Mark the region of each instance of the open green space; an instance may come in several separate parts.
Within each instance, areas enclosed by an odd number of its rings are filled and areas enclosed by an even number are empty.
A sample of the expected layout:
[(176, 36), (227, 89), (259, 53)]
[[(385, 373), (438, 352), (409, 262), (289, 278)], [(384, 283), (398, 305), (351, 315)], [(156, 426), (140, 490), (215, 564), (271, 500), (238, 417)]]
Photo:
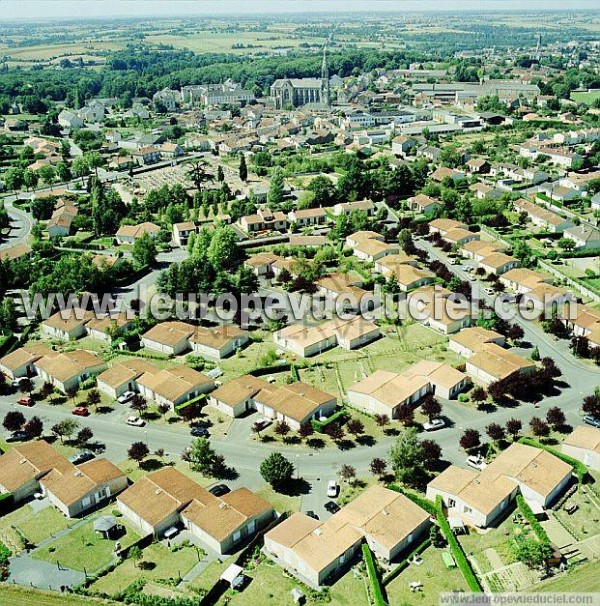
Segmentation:
[[(432, 547), (428, 547), (421, 555), (423, 563), (418, 565), (411, 564), (386, 586), (389, 604), (437, 604), (439, 594), (444, 592), (461, 591), (468, 591), (467, 586), (459, 569), (455, 568), (448, 569), (444, 564), (442, 554), (445, 550)], [(412, 592), (409, 585), (412, 582), (421, 582), (423, 587), (421, 592)]]
[[(54, 563), (59, 562), (61, 566), (87, 572), (92, 573), (109, 564), (115, 558), (114, 551), (115, 541), (106, 539), (95, 533), (93, 529), (93, 522), (89, 521), (56, 540), (32, 553), (32, 558)], [(119, 522), (125, 526), (127, 533), (119, 538), (122, 547), (127, 547), (141, 538), (139, 534), (127, 526), (123, 519), (119, 517)]]

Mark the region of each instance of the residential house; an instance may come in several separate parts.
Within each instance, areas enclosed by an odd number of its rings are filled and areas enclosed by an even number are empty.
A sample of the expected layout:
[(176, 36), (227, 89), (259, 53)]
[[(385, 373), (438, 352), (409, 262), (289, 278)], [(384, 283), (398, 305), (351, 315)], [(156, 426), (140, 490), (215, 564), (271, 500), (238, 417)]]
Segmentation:
[(343, 203), (339, 203), (333, 206), (333, 212), (334, 216), (345, 215), (349, 215), (353, 212), (359, 211), (365, 213), (369, 217), (374, 216), (376, 212), (376, 208), (374, 204), (371, 200), (360, 201)]
[(480, 234), (478, 233), (472, 232), (466, 229), (457, 228), (447, 231), (443, 236), (442, 234), (442, 239), (449, 243), (453, 245), (462, 246), (472, 241), (480, 240)]
[(36, 375), (35, 362), (44, 356), (52, 355), (52, 350), (44, 344), (30, 343), (11, 352), (0, 358), (0, 372), (14, 380), (21, 377), (30, 377)]
[(501, 275), (499, 281), (507, 288), (521, 294), (529, 292), (539, 285), (552, 282), (552, 278), (550, 277), (526, 268), (515, 268)]
[(221, 359), (230, 355), (245, 345), (249, 340), (249, 336), (247, 332), (233, 325), (223, 325), (212, 328), (197, 327), (195, 331), (189, 338), (192, 350), (198, 354), (215, 359)]
[(106, 362), (91, 352), (80, 350), (74, 350), (62, 353), (54, 352), (44, 356), (33, 362), (36, 372), (45, 382), (49, 382), (62, 392), (67, 393), (72, 390), (76, 390), (83, 381), (102, 372), (107, 366)]
[(377, 232), (365, 230), (361, 230), (350, 235), (346, 237), (345, 242), (345, 246), (353, 249), (361, 244), (365, 241), (370, 240), (376, 240), (381, 242), (385, 242), (385, 237)]
[(127, 476), (108, 460), (101, 458), (76, 466), (44, 440), (38, 440), (15, 446), (0, 457), (0, 493), (11, 493), (16, 504), (39, 492), (47, 496), (52, 504), (70, 518), (80, 515), (104, 503), (127, 486)]
[(351, 386), (348, 390), (348, 398), (350, 403), (370, 414), (384, 414), (393, 419), (397, 419), (400, 407), (407, 404), (415, 405), (426, 395), (435, 391), (439, 381), (440, 394), (449, 395), (456, 393), (466, 386), (466, 378), (464, 374), (456, 371), (447, 365), (443, 364), (437, 368), (414, 365), (401, 373), (378, 370), (369, 376)]
[(383, 257), (399, 253), (399, 248), (398, 244), (387, 243), (383, 242), (378, 239), (369, 239), (371, 238), (363, 240), (354, 247), (354, 256), (364, 261), (372, 263)]
[(325, 209), (318, 207), (320, 208), (313, 208), (297, 210), (292, 210), (288, 215), (288, 220), (290, 224), (295, 223), (296, 227), (300, 229), (310, 226), (324, 224), (327, 220), (327, 213)]
[(561, 447), (563, 453), (581, 462), (589, 468), (600, 472), (600, 429), (594, 427), (581, 425), (575, 428), (565, 439)]
[(459, 221), (451, 219), (442, 218), (438, 219), (435, 219), (429, 222), (430, 233), (439, 233), (442, 237), (452, 230), (456, 229), (467, 230), (469, 226)]
[(225, 554), (247, 541), (259, 530), (269, 524), (274, 516), (274, 510), (269, 503), (245, 488), (235, 490), (222, 497), (216, 497), (191, 479), (172, 467), (165, 467), (139, 479), (117, 498), (117, 506), (124, 516), (145, 534), (160, 537), (171, 527), (182, 525), (211, 549), (220, 554)]
[(170, 355), (178, 355), (191, 348), (190, 339), (198, 327), (179, 321), (168, 321), (157, 324), (142, 335), (141, 344), (147, 349)]
[(151, 237), (155, 237), (160, 230), (159, 226), (150, 222), (145, 222), (137, 225), (122, 225), (118, 230), (115, 236), (118, 244), (134, 244), (136, 240), (147, 234)]
[(119, 362), (107, 369), (97, 376), (97, 385), (98, 389), (115, 400), (127, 391), (138, 392), (137, 379), (146, 373), (152, 374), (158, 372), (158, 368), (147, 361), (142, 359), (132, 359)]
[(581, 250), (600, 249), (600, 231), (598, 228), (586, 223), (582, 223), (579, 225), (564, 229), (563, 236), (574, 241), (576, 250)]
[(434, 212), (443, 205), (440, 201), (423, 194), (419, 194), (408, 199), (406, 202), (409, 209), (418, 213), (426, 214), (430, 214)]
[(572, 221), (561, 216), (557, 213), (548, 209), (544, 209), (525, 199), (520, 199), (514, 202), (514, 207), (516, 211), (525, 213), (534, 225), (541, 228), (546, 231), (553, 233), (562, 233), (568, 228), (574, 225)]
[(466, 165), (468, 172), (472, 174), (481, 174), (489, 172), (490, 168), (489, 162), (484, 158), (471, 158), (467, 160)]
[(242, 216), (238, 222), (239, 226), (244, 232), (249, 233), (264, 231), (284, 231), (288, 226), (288, 221), (286, 215), (281, 211), (277, 211), (273, 212), (265, 208), (266, 209), (258, 209), (257, 213), (253, 215)]
[(123, 312), (117, 315), (107, 315), (100, 317), (93, 317), (85, 324), (86, 332), (89, 337), (109, 342), (121, 335), (131, 327), (133, 320), (127, 318), (126, 312)]
[(42, 494), (48, 497), (49, 501), (68, 518), (74, 518), (103, 505), (113, 497), (128, 487), (128, 478), (116, 465), (104, 458), (99, 458), (78, 465), (60, 466), (54, 467), (39, 479)]
[(161, 151), (158, 147), (152, 146), (145, 146), (132, 152), (132, 158), (134, 162), (139, 165), (148, 165), (156, 163), (161, 160)]
[(27, 243), (21, 242), (20, 243), (10, 246), (0, 251), (0, 260), (5, 262), (12, 261), (31, 255), (32, 249)]
[(197, 227), (193, 221), (182, 222), (173, 224), (173, 240), (177, 246), (182, 247), (187, 246), (189, 239), (190, 235), (197, 233)]
[(400, 250), (397, 254), (389, 255), (383, 257), (376, 261), (374, 265), (374, 272), (386, 275), (392, 274), (399, 265), (410, 265), (414, 267), (418, 267), (418, 260)]
[(500, 347), (505, 346), (505, 337), (501, 334), (495, 331), (476, 326), (464, 329), (450, 337), (448, 346), (450, 350), (454, 351), (465, 358), (470, 358), (476, 353), (482, 350), (486, 344), (494, 343)]
[(140, 393), (147, 398), (155, 401), (159, 404), (167, 404), (173, 410), (180, 405), (214, 389), (214, 381), (206, 375), (183, 365), (179, 365), (172, 368), (160, 370), (156, 372), (145, 372), (135, 380)]
[(507, 248), (506, 246), (498, 242), (493, 242), (481, 240), (474, 240), (462, 245), (460, 253), (466, 258), (474, 259), (478, 262), (491, 255), (498, 252), (504, 252)]
[(399, 555), (418, 543), (430, 525), (429, 514), (402, 494), (380, 486), (372, 486), (366, 490), (326, 521), (319, 521), (301, 513), (295, 513), (265, 534), (265, 551), (274, 561), (313, 588), (319, 588), (331, 578), (339, 576), (353, 561), (364, 540), (379, 560), (386, 562), (397, 560)]
[(504, 379), (517, 372), (525, 374), (529, 374), (535, 370), (535, 364), (508, 350), (504, 349), (494, 342), (486, 343), (467, 360), (466, 367), (466, 373), (478, 381), (486, 386), (496, 381)]
[(513, 257), (500, 252), (495, 252), (485, 257), (479, 261), (479, 266), (488, 274), (501, 275), (512, 269), (516, 268), (520, 266), (520, 261)]
[(85, 336), (87, 332), (86, 326), (93, 316), (88, 312), (82, 309), (77, 308), (70, 310), (60, 310), (42, 322), (40, 326), (42, 336), (52, 339), (58, 339), (64, 341), (71, 341)]
[(571, 480), (573, 468), (557, 457), (544, 450), (518, 443), (513, 443), (496, 457), (483, 471), (465, 470), (452, 465), (445, 470), (428, 484), (426, 494), (429, 499), (434, 500), (440, 495), (451, 516), (456, 516), (474, 526), (484, 528), (496, 522), (508, 508), (519, 492), (534, 511), (539, 512), (551, 505), (565, 490)]

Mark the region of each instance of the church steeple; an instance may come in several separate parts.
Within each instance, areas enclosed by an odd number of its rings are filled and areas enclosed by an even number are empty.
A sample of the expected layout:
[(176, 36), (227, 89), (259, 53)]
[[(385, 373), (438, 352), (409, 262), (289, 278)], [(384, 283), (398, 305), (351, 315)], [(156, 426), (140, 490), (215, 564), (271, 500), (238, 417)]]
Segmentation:
[(330, 91), (329, 72), (327, 58), (327, 46), (325, 45), (323, 49), (323, 57), (321, 71), (321, 86), (322, 100), (325, 104), (329, 106), (331, 101), (330, 96)]

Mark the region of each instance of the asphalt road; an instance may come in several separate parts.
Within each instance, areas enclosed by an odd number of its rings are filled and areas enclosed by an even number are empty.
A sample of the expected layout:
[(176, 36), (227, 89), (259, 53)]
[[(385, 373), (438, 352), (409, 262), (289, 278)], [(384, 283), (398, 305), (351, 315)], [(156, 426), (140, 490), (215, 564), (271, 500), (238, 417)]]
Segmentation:
[(30, 233), (35, 221), (29, 214), (17, 208), (13, 204), (15, 197), (11, 196), (4, 199), (4, 205), (11, 219), (11, 230), (6, 240), (0, 244), (0, 250), (13, 246), (26, 240)]

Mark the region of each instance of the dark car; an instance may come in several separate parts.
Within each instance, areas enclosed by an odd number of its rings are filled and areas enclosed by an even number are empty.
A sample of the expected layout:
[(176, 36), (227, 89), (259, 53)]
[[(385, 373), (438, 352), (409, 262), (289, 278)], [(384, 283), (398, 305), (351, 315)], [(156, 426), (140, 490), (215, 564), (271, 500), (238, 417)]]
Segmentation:
[(319, 516), (312, 510), (309, 510), (304, 513), (308, 516), (316, 520), (319, 520)]
[(27, 432), (21, 431), (16, 431), (6, 438), (6, 442), (18, 442), (27, 440), (28, 436)]
[(340, 512), (340, 506), (336, 503), (333, 501), (328, 501), (324, 506), (327, 511), (333, 514), (338, 512), (339, 510)]
[(220, 497), (231, 492), (230, 488), (224, 484), (217, 484), (209, 489), (209, 492), (215, 496)]
[(197, 427), (192, 427), (190, 432), (192, 436), (197, 437), (208, 437), (209, 435), (209, 431), (204, 427), (199, 427), (195, 426)]
[(586, 415), (583, 420), (587, 424), (597, 428), (600, 428), (600, 418), (595, 417), (591, 415)]

